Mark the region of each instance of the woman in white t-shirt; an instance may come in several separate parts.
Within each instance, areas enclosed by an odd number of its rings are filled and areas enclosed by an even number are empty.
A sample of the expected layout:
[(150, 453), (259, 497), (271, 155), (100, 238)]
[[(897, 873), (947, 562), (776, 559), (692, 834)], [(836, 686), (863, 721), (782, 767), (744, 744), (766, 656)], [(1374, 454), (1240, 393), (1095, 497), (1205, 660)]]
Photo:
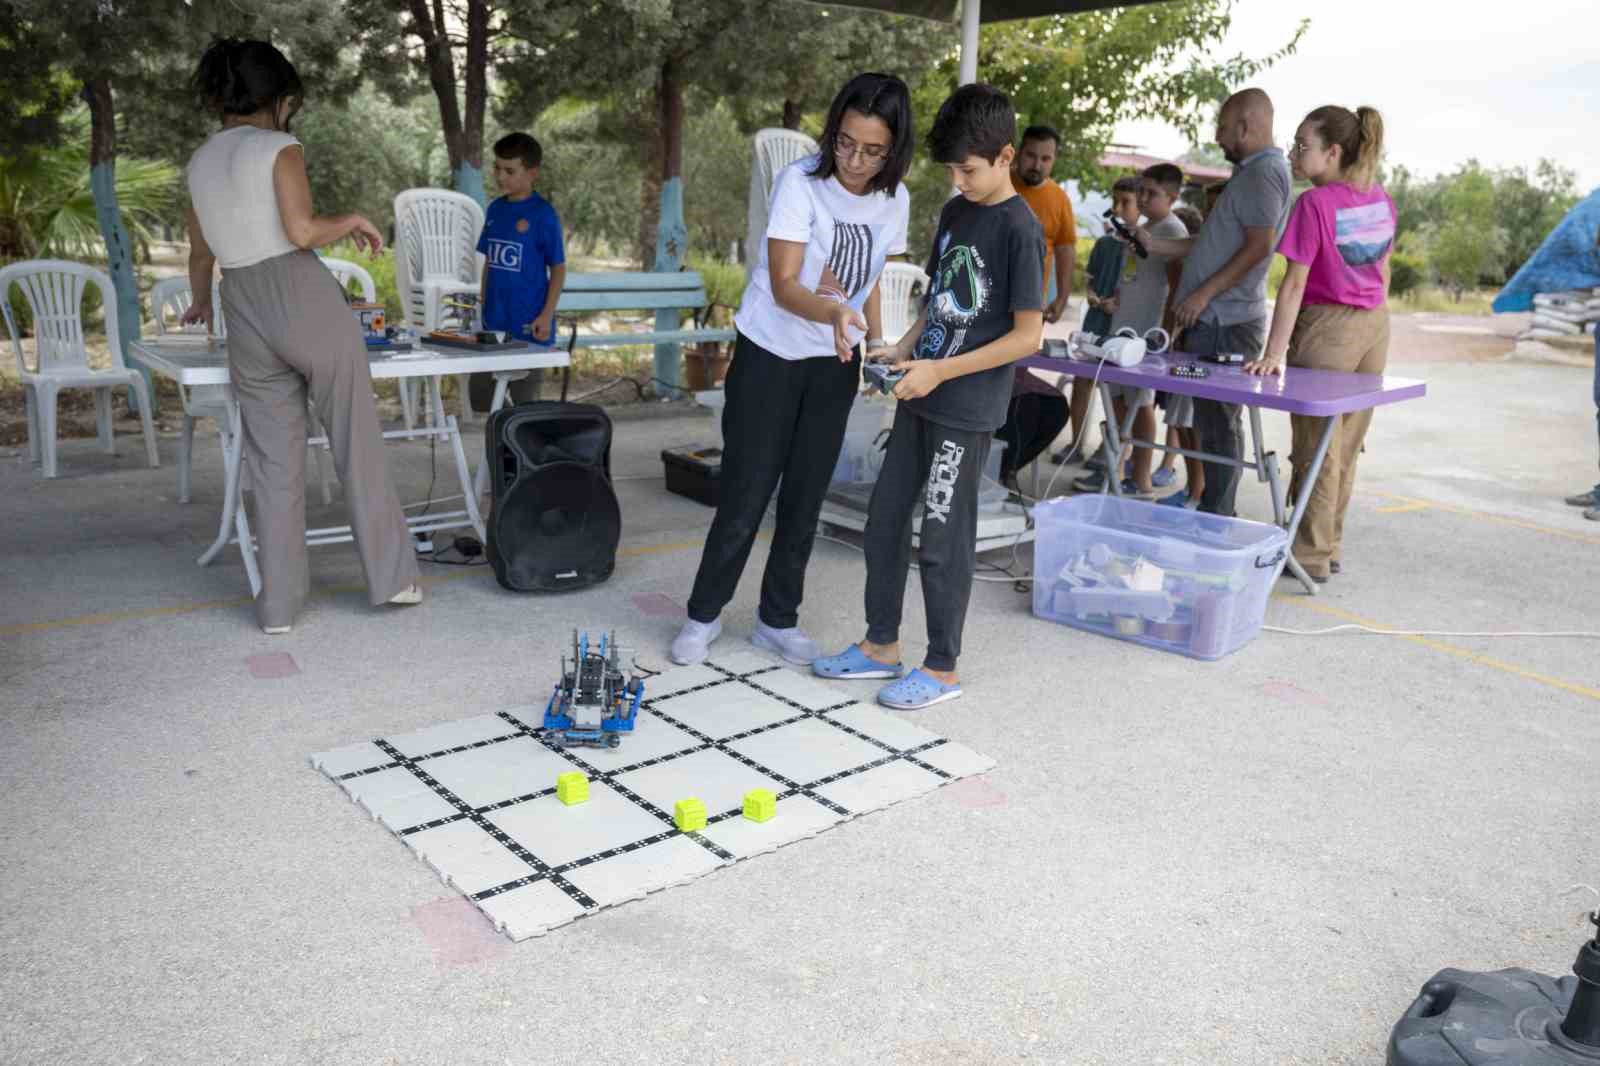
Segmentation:
[(842, 443), (850, 408), (860, 386), (859, 344), (883, 345), (878, 280), (888, 256), (905, 253), (910, 198), (902, 182), (912, 158), (914, 139), (909, 94), (904, 82), (890, 74), (857, 74), (833, 99), (821, 137), (819, 153), (782, 169), (774, 181), (765, 240), (735, 319), (739, 335), (726, 383), (719, 503), (687, 607), (688, 620), (671, 646), (671, 657), (680, 664), (699, 663), (721, 631), (719, 614), (733, 596), (772, 495), (777, 490), (776, 524), (764, 573), (753, 642), (797, 664), (809, 664), (821, 652), (797, 625), (805, 573), (823, 500)]
[(363, 335), (340, 286), (312, 250), (349, 237), (376, 255), (384, 243), (375, 226), (360, 215), (317, 216), (313, 213), (302, 148), (287, 127), (302, 98), (301, 81), (289, 61), (266, 41), (221, 40), (206, 51), (193, 78), (202, 103), (221, 117), (223, 127), (196, 150), (188, 164), (191, 306), (183, 321), (211, 323), (213, 271), (220, 264), (229, 369), (242, 420), (242, 446), (253, 492), (261, 587), (256, 603), (258, 622), (267, 633), (287, 633), (310, 587), (305, 535), (305, 480), (308, 396), (326, 430), (350, 512), (351, 526), (373, 604), (421, 602), (414, 546), (386, 469)]

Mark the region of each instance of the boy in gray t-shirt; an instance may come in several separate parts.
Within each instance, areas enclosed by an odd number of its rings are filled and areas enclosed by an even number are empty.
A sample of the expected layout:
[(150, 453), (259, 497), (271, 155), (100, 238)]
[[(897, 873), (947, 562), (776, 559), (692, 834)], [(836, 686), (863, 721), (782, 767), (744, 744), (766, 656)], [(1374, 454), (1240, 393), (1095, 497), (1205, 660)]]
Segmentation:
[[(1109, 306), (1112, 312), (1110, 333), (1129, 328), (1140, 337), (1163, 325), (1169, 297), (1181, 271), (1181, 260), (1151, 252), (1147, 257), (1136, 258), (1133, 277), (1122, 282)], [(1138, 181), (1138, 206), (1148, 233), (1156, 238), (1181, 239), (1187, 236), (1186, 226), (1170, 212), (1182, 188), (1183, 172), (1173, 164), (1158, 164), (1144, 170)], [(1126, 421), (1128, 408), (1133, 407), (1132, 438), (1154, 443), (1158, 429), (1154, 411), (1155, 393), (1153, 389), (1118, 385), (1110, 388), (1119, 425)], [(1146, 448), (1132, 448), (1132, 476), (1122, 483), (1122, 493), (1150, 499), (1157, 493), (1152, 478), (1153, 452)], [(1092, 474), (1074, 485), (1082, 491), (1099, 491), (1102, 486), (1099, 474)]]

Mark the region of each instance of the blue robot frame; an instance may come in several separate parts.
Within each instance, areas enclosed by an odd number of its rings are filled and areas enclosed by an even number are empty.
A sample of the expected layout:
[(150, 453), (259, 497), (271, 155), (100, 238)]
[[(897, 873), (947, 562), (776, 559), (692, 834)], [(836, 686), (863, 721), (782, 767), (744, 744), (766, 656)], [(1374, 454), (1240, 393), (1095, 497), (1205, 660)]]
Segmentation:
[(617, 748), (624, 733), (632, 733), (644, 692), (643, 679), (636, 674), (625, 681), (620, 660), (620, 647), (613, 632), (602, 636), (597, 651), (591, 651), (587, 631), (581, 634), (574, 628), (571, 665), (563, 655), (561, 680), (555, 685), (543, 716), (543, 734), (555, 747), (580, 746)]

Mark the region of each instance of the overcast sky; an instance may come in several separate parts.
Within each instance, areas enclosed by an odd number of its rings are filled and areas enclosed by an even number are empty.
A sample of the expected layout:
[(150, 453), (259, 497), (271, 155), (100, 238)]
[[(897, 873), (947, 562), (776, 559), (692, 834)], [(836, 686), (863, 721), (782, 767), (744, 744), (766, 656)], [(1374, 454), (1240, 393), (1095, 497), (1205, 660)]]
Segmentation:
[[(1387, 160), (1426, 176), (1449, 170), (1472, 156), (1491, 166), (1533, 165), (1546, 156), (1577, 172), (1582, 193), (1600, 185), (1600, 0), (1536, 0), (1496, 4), (1411, 0), (1358, 0), (1313, 4), (1300, 0), (1237, 0), (1226, 54), (1264, 55), (1283, 44), (1303, 16), (1312, 22), (1297, 51), (1255, 81), (1273, 97), (1278, 115), (1276, 138), (1286, 144), (1304, 113), (1325, 103), (1376, 106), (1386, 118)], [(1128, 123), (1118, 128), (1117, 139), (1165, 156), (1183, 152), (1186, 143), (1177, 131), (1159, 123)]]

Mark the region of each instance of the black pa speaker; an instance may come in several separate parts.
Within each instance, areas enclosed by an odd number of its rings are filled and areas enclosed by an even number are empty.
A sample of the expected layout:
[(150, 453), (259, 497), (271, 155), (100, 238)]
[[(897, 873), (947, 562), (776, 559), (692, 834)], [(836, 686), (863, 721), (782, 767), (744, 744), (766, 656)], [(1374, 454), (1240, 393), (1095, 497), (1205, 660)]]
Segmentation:
[(610, 419), (599, 406), (540, 400), (502, 409), (490, 415), (485, 433), (493, 502), (485, 551), (501, 586), (514, 591), (570, 591), (597, 584), (612, 575), (620, 534), (620, 509), (610, 480), (609, 459), (612, 430)]

